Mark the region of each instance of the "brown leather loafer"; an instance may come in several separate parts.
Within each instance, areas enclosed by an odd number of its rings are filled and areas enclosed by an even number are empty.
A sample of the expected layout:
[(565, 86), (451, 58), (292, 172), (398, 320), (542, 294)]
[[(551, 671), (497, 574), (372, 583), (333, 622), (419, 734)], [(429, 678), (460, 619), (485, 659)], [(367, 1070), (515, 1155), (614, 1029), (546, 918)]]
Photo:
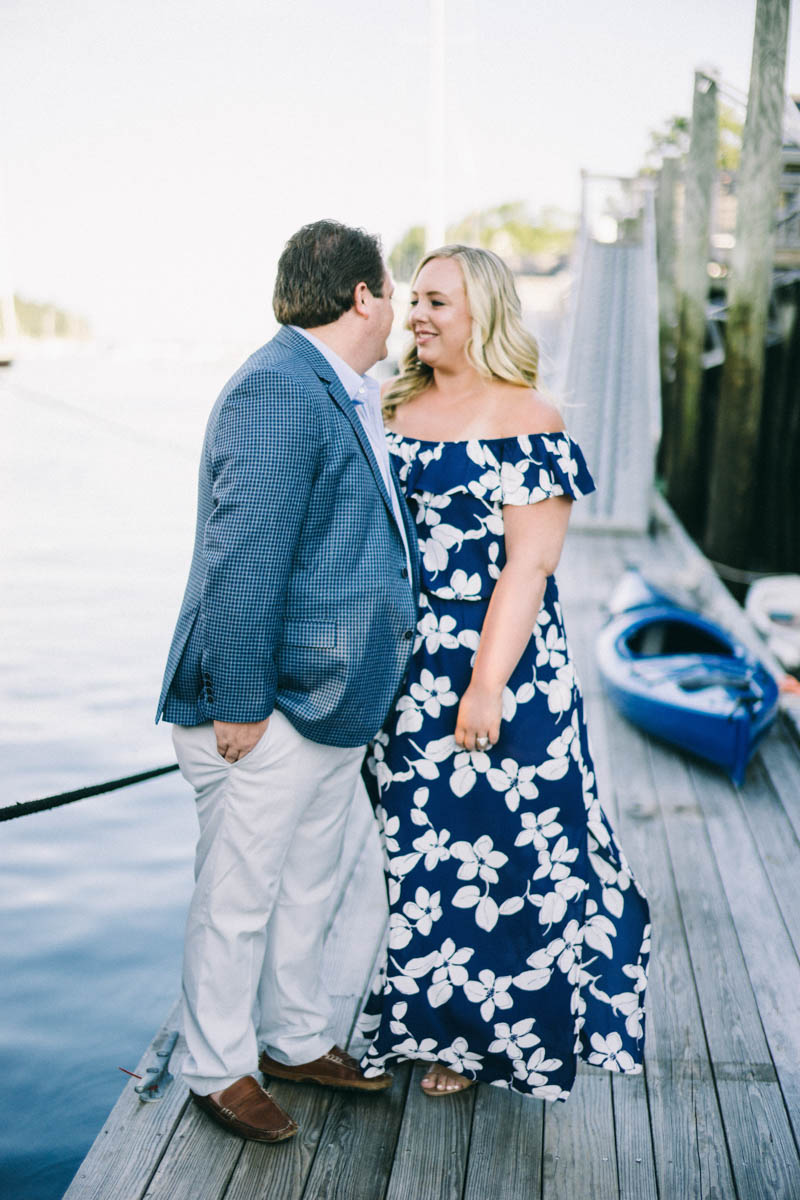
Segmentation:
[(361, 1071), (357, 1060), (335, 1045), (327, 1054), (310, 1063), (290, 1066), (274, 1061), (264, 1050), (259, 1059), (259, 1068), (266, 1075), (296, 1082), (311, 1082), (336, 1088), (366, 1091), (382, 1091), (392, 1086), (393, 1077), (385, 1073), (371, 1078), (366, 1078)]
[(298, 1131), (297, 1125), (276, 1103), (267, 1091), (260, 1086), (252, 1076), (245, 1076), (221, 1092), (219, 1100), (214, 1102), (211, 1097), (189, 1092), (195, 1103), (215, 1121), (229, 1131), (245, 1139), (262, 1142), (277, 1142), (293, 1137)]

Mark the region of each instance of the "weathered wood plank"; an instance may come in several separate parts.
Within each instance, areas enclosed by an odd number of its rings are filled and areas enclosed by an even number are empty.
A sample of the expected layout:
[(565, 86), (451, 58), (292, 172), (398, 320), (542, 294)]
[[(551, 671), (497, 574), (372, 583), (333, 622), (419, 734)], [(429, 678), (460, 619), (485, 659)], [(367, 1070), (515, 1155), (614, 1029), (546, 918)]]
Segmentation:
[(620, 1200), (658, 1200), (658, 1194), (645, 1075), (623, 1077), (613, 1073), (611, 1079), (619, 1186)]
[[(797, 889), (800, 872), (800, 845), (779, 796), (775, 792), (771, 775), (765, 769), (761, 758), (749, 772), (746, 790), (740, 801), (750, 834), (757, 848), (778, 907), (794, 947), (796, 955), (800, 956), (800, 906), (797, 902)], [(800, 793), (800, 766), (793, 780), (787, 779), (784, 786)]]
[(618, 1200), (619, 1194), (614, 1127), (609, 1073), (581, 1065), (572, 1093), (566, 1104), (548, 1104), (544, 1117), (543, 1200), (573, 1200), (581, 1195), (595, 1200)]
[(389, 1179), (406, 1100), (411, 1064), (404, 1064), (394, 1071), (395, 1081), (390, 1091), (373, 1095), (358, 1093), (337, 1093), (333, 1099), (320, 1143), (304, 1193), (305, 1200), (375, 1200), (383, 1195)]
[[(115, 1200), (123, 1196), (128, 1200), (137, 1200), (145, 1190), (185, 1110), (189, 1092), (180, 1079), (180, 1066), (185, 1053), (185, 1044), (181, 1037), (172, 1055), (170, 1069), (175, 1078), (162, 1101), (142, 1104), (134, 1090), (137, 1081), (130, 1079), (65, 1194), (64, 1200)], [(144, 1075), (147, 1067), (157, 1064), (156, 1053), (178, 1024), (178, 1009), (176, 1005), (142, 1057), (136, 1069), (137, 1074)]]
[(694, 981), (671, 866), (644, 739), (606, 703), (607, 724), (612, 762), (620, 764), (614, 776), (620, 810), (620, 840), (649, 897), (654, 929), (647, 1004), (646, 1075), (657, 1175), (661, 1197), (727, 1197), (735, 1194)]
[[(652, 743), (650, 747), (658, 796), (666, 831), (705, 1029), (739, 1199), (762, 1197), (765, 1179), (770, 1182), (771, 1195), (789, 1197), (790, 1172), (796, 1157), (791, 1131), (760, 1020), (758, 1009), (709, 840), (694, 785), (694, 770), (702, 771), (702, 791), (711, 776), (727, 809), (736, 807), (735, 789), (717, 772), (688, 766), (668, 750)], [(744, 824), (740, 823), (737, 856), (738, 891), (750, 896), (761, 868)], [(779, 963), (767, 949), (774, 970)]]
[[(244, 1142), (216, 1125), (192, 1103), (188, 1105), (178, 1126), (171, 1137), (169, 1144), (144, 1195), (145, 1200), (196, 1200), (200, 1195), (205, 1200), (219, 1200), (224, 1196), (228, 1182), (244, 1147)], [(279, 1154), (290, 1154), (291, 1141), (272, 1147)]]
[(540, 1196), (542, 1186), (544, 1102), (520, 1094), (489, 1086), (478, 1088), (475, 1103), (463, 1200), (510, 1200)]
[[(259, 1197), (278, 1197), (282, 1200), (297, 1200), (304, 1195), (308, 1178), (324, 1137), (329, 1114), (335, 1095), (331, 1090), (312, 1085), (294, 1084), (283, 1080), (267, 1078), (264, 1082), (278, 1104), (289, 1113), (299, 1126), (299, 1132), (290, 1143), (294, 1152), (284, 1155), (276, 1155), (272, 1152), (279, 1147), (247, 1143), (231, 1177), (224, 1200), (255, 1200)], [(346, 1047), (350, 1029), (360, 1006), (360, 996), (337, 996), (334, 1003), (333, 1034), (336, 1043)]]
[[(699, 764), (692, 767), (696, 793), (702, 808), (728, 905), (732, 914), (769, 1050), (767, 1058), (774, 1065), (796, 1140), (800, 1135), (800, 965), (776, 904), (772, 890), (748, 831), (742, 809), (726, 780)], [(800, 1191), (796, 1150), (784, 1162), (781, 1125), (772, 1134), (767, 1160), (780, 1180), (788, 1166), (793, 1172), (793, 1184)]]
[(299, 1126), (299, 1133), (289, 1142), (267, 1145), (250, 1142), (243, 1144), (241, 1154), (231, 1172), (225, 1193), (225, 1200), (258, 1200), (278, 1197), (282, 1200), (298, 1200), (303, 1196), (307, 1179), (318, 1150), (332, 1100), (332, 1093), (322, 1088), (269, 1079), (266, 1085), (278, 1104), (288, 1112)]
[(767, 773), (794, 832), (795, 838), (800, 840), (800, 789), (797, 784), (800, 773), (800, 753), (794, 740), (794, 735), (781, 720), (760, 748), (759, 756)]
[(422, 1093), (420, 1082), (427, 1068), (423, 1064), (413, 1067), (404, 1114), (385, 1200), (408, 1200), (412, 1197), (427, 1200), (461, 1200), (463, 1190), (473, 1110), (478, 1089), (472, 1088), (454, 1096), (431, 1098)]
[[(780, 1097), (774, 1082), (770, 1083), (758, 1061), (751, 1062), (744, 1073), (738, 1068), (739, 1075), (735, 1082), (723, 1076), (731, 1071), (731, 1066), (720, 1059), (715, 1065), (718, 1074), (723, 1110), (734, 1131), (732, 1151), (737, 1178), (743, 1195), (763, 1195), (764, 1180), (759, 1181), (757, 1164), (764, 1161), (762, 1155), (766, 1153), (770, 1166), (772, 1194), (779, 1195), (789, 1184), (794, 1162), (794, 1152), (781, 1108)], [(677, 880), (682, 903), (696, 894), (696, 883), (699, 873), (696, 862), (693, 869), (686, 869), (684, 880)], [(662, 756), (660, 778), (666, 778), (680, 758), (672, 752), (654, 746), (653, 753)], [(788, 767), (794, 765), (791, 761), (792, 746), (782, 761), (784, 776), (782, 792), (786, 789), (786, 774)], [(776, 757), (775, 740), (764, 743), (765, 756)], [(718, 978), (712, 974), (709, 978), (707, 991), (711, 1000)], [(720, 959), (700, 956), (701, 966), (711, 960), (718, 967)], [(665, 558), (677, 559), (674, 542)], [(773, 1124), (777, 1121), (777, 1148), (773, 1142)], [(655, 954), (659, 956), (658, 925), (656, 920), (656, 939)], [(724, 1037), (726, 1030), (723, 1020), (720, 1024), (720, 1042)], [(752, 1010), (750, 1016), (750, 1031), (758, 1027), (757, 1017), (754, 1026)], [(630, 838), (624, 830), (623, 843), (628, 849)], [(661, 1023), (652, 1021), (651, 1011), (650, 1031)], [(797, 794), (796, 784), (790, 791), (793, 796)], [(716, 888), (718, 897), (721, 890), (717, 879)], [(738, 989), (733, 986), (734, 997), (738, 995)], [(678, 796), (682, 793), (679, 786), (675, 791)], [(702, 924), (702, 911), (697, 920)]]

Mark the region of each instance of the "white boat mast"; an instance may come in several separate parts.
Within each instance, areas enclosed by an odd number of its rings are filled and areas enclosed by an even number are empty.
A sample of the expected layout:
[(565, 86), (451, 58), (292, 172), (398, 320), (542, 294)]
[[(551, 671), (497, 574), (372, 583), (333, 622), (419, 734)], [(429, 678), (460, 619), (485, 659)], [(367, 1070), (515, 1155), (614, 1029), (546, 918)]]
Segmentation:
[(428, 125), (428, 206), (426, 226), (426, 250), (445, 244), (446, 236), (445, 197), (445, 0), (430, 0), (430, 107)]

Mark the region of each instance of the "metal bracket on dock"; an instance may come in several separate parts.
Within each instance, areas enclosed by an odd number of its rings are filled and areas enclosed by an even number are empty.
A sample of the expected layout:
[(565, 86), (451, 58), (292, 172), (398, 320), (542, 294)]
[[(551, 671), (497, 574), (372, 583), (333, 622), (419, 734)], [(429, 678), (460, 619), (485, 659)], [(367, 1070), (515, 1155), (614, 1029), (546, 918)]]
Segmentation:
[(174, 1078), (168, 1069), (170, 1058), (177, 1042), (179, 1036), (177, 1031), (170, 1034), (162, 1049), (158, 1051), (156, 1056), (161, 1060), (160, 1065), (145, 1068), (149, 1079), (134, 1087), (141, 1102), (151, 1102), (163, 1100), (167, 1086), (172, 1082)]

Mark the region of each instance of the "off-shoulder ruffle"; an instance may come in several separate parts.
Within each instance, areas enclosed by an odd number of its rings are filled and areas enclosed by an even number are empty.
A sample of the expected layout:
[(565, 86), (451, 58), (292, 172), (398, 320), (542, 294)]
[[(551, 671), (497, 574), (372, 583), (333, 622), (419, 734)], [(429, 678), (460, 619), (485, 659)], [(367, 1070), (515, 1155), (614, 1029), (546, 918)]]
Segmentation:
[[(521, 506), (562, 495), (577, 499), (590, 494), (595, 486), (580, 447), (566, 432), (560, 432), (458, 442), (437, 442), (408, 438), (392, 432), (388, 435), (390, 447), (407, 496), (419, 491), (441, 495), (467, 490), (477, 497), (495, 504)], [(454, 458), (458, 458), (461, 469), (454, 472)]]

